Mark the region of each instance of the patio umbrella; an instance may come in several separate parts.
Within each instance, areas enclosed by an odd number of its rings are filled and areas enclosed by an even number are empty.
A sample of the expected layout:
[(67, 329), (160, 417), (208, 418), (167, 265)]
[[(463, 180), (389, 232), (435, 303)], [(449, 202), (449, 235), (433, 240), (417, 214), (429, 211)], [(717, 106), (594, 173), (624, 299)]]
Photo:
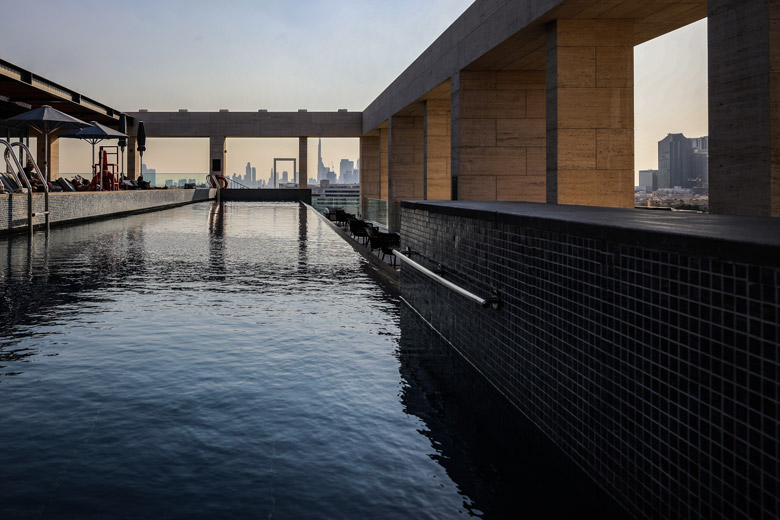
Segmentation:
[(44, 105), (40, 107), (7, 119), (3, 123), (4, 125), (19, 128), (32, 128), (36, 129), (44, 134), (45, 144), (45, 149), (44, 168), (47, 181), (50, 180), (50, 171), (48, 161), (48, 148), (49, 136), (64, 130), (84, 127), (89, 126), (89, 124), (62, 112), (48, 105)]
[(87, 127), (67, 131), (61, 134), (60, 137), (77, 138), (87, 141), (92, 145), (92, 164), (95, 165), (95, 145), (100, 142), (106, 139), (118, 139), (127, 138), (126, 134), (112, 129), (92, 120)]
[(137, 137), (136, 135), (137, 143), (137, 149), (140, 155), (140, 163), (141, 175), (143, 172), (143, 154), (146, 149), (146, 134), (143, 120), (138, 123)]

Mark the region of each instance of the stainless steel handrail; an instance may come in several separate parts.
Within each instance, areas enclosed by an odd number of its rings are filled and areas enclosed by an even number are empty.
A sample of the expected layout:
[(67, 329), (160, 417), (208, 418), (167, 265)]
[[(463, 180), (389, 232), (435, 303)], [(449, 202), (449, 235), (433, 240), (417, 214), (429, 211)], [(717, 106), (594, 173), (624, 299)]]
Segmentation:
[(225, 177), (227, 181), (229, 186), (232, 185), (236, 185), (239, 187), (234, 189), (252, 189), (247, 186), (239, 182), (234, 180), (227, 177)]
[(479, 304), (483, 307), (491, 307), (497, 310), (500, 306), (501, 301), (497, 293), (494, 291), (493, 296), (488, 299), (484, 299), (444, 278), (416, 262), (409, 257), (412, 251), (407, 249), (405, 254), (397, 250), (393, 250), (393, 254), (403, 262), (409, 265), (439, 283), (465, 297)]
[(212, 185), (217, 189), (217, 202), (221, 202), (221, 188), (218, 176), (214, 174), (210, 173), (208, 175), (207, 173), (207, 178), (211, 181)]
[(33, 158), (33, 156), (28, 146), (21, 142), (11, 143), (11, 147), (16, 146), (25, 151), (44, 189), (44, 210), (46, 230), (49, 230), (50, 224), (49, 191), (48, 183), (37, 163)]
[[(32, 188), (28, 179), (18, 159), (13, 151), (12, 145), (8, 141), (0, 139), (0, 145), (5, 145), (4, 160), (5, 158), (6, 166), (10, 169), (16, 180), (17, 184), (21, 185), (20, 180), (22, 180), (27, 189), (28, 201), (27, 208), (28, 232), (31, 238), (33, 234), (33, 213), (32, 209), (33, 203)], [(13, 160), (13, 164), (16, 166), (18, 174), (13, 171), (13, 167), (9, 161), (9, 155)]]

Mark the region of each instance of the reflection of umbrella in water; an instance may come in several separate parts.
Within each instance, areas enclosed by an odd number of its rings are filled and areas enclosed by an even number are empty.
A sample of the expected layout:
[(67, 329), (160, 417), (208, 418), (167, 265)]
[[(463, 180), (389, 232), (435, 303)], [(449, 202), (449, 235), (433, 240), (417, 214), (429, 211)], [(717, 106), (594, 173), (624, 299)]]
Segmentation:
[(127, 138), (126, 134), (119, 132), (94, 121), (91, 121), (88, 127), (68, 131), (61, 134), (61, 137), (74, 138), (78, 138), (89, 142), (92, 146), (92, 164), (94, 169), (95, 159), (95, 145), (100, 142), (106, 139), (118, 139)]
[(12, 117), (5, 120), (3, 124), (7, 126), (18, 128), (32, 128), (36, 129), (44, 134), (45, 148), (44, 168), (46, 179), (50, 181), (50, 170), (48, 162), (48, 148), (49, 136), (54, 134), (62, 130), (87, 127), (89, 124), (62, 112), (48, 105), (44, 105), (40, 107)]

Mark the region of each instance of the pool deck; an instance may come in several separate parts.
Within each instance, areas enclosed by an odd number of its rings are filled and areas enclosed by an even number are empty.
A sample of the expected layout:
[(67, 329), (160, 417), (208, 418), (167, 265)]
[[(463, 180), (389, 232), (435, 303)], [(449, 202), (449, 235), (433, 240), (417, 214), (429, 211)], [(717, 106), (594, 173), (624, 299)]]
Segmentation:
[(379, 250), (372, 250), (355, 239), (351, 235), (348, 231), (331, 221), (321, 213), (312, 207), (307, 205), (311, 210), (315, 212), (320, 219), (327, 224), (356, 250), (360, 254), (369, 261), (370, 265), (376, 269), (376, 272), (396, 290), (400, 290), (400, 272), (399, 263), (396, 259), (395, 266), (392, 265), (393, 258), (386, 254), (384, 260)]

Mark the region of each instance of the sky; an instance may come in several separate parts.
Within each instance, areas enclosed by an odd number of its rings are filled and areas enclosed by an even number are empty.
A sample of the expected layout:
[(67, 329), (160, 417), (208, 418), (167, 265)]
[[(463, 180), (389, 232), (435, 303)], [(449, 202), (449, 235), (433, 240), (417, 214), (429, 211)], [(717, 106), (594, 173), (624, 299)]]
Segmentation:
[[(0, 36), (0, 57), (119, 110), (214, 111), (225, 108), (234, 111), (296, 111), (304, 107), (310, 111), (363, 110), (473, 2), (469, 0), (302, 0), (291, 2), (275, 0), (180, 0), (119, 2), (115, 0), (28, 0), (14, 4), (14, 19), (35, 21), (33, 31), (29, 23), (4, 23)], [(668, 134), (682, 132), (691, 137), (707, 134), (706, 21), (701, 21), (635, 48), (636, 170), (657, 167), (657, 142)], [(187, 143), (159, 142), (156, 152), (150, 146), (144, 158), (148, 165), (160, 171), (182, 172), (207, 171), (207, 144), (197, 141)], [(227, 174), (242, 173), (247, 160), (263, 172), (271, 168), (272, 157), (287, 156), (288, 150), (271, 151), (254, 140), (232, 140), (228, 144)], [(79, 141), (61, 141), (61, 172), (89, 171), (90, 146)], [(340, 158), (358, 159), (358, 140), (323, 141), (323, 161), (337, 168)], [(310, 140), (309, 172), (316, 171), (316, 140)]]

